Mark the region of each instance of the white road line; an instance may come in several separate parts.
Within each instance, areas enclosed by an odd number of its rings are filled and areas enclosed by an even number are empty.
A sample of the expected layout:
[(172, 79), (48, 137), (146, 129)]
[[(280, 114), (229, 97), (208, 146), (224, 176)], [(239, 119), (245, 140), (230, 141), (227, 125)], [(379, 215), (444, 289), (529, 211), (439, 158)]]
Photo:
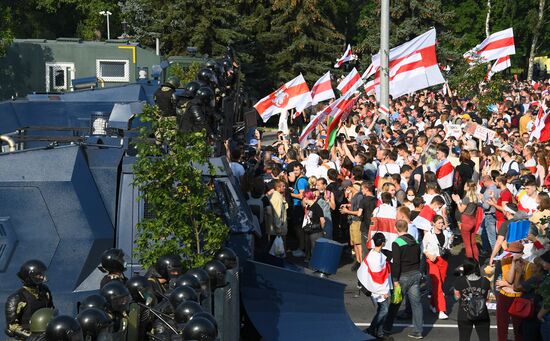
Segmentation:
[[(423, 327), (428, 328), (458, 328), (457, 324), (423, 324)], [(370, 323), (355, 323), (356, 326), (361, 327), (366, 327), (370, 326)], [(394, 324), (395, 327), (412, 327), (412, 324)], [(498, 327), (496, 326), (490, 326), (491, 329), (495, 329)], [(513, 328), (512, 326), (507, 329), (512, 330)]]

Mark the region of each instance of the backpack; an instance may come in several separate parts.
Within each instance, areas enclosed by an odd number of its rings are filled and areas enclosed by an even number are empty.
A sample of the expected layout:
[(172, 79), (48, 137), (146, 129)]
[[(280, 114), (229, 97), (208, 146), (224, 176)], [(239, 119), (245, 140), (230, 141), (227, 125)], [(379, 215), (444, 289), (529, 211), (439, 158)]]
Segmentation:
[[(486, 310), (486, 299), (482, 296), (480, 292), (476, 291), (470, 290), (470, 293), (468, 297), (464, 299), (464, 306), (468, 320), (473, 321), (479, 320), (484, 318), (484, 314)], [(472, 288), (468, 279), (466, 279), (469, 288)]]

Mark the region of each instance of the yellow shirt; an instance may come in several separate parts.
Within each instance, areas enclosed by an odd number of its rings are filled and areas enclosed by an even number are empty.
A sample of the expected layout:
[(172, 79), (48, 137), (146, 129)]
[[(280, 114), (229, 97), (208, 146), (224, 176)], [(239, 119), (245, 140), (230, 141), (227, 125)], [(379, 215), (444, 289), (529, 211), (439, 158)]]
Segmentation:
[(531, 120), (531, 116), (526, 114), (523, 114), (519, 120), (519, 132), (520, 136), (524, 134), (524, 133), (528, 133), (527, 128), (527, 126), (530, 120)]
[[(502, 279), (505, 280), (511, 268), (513, 257), (506, 257), (501, 260), (502, 275)], [(524, 261), (523, 263), (525, 267), (525, 271), (523, 272), (522, 279), (523, 281), (527, 280), (533, 276), (533, 267), (531, 263)], [(517, 296), (521, 296), (521, 292), (516, 292), (510, 287), (502, 287), (499, 291), (506, 296), (516, 297)]]

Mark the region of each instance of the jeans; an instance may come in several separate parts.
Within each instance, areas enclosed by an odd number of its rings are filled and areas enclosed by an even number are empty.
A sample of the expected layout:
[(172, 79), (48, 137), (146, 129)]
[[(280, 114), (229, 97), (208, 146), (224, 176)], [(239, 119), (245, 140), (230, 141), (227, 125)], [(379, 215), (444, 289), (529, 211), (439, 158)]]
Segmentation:
[(305, 234), (302, 228), (303, 221), (304, 217), (304, 208), (301, 206), (295, 206), (292, 210), (291, 221), (291, 225), (297, 240), (298, 240), (298, 249), (303, 250), (305, 249)]
[(310, 259), (317, 240), (323, 237), (323, 232), (318, 232), (316, 233), (306, 234), (305, 249), (306, 259)]
[(332, 219), (325, 218), (325, 225), (323, 229), (324, 237), (325, 238), (332, 240), (333, 238), (333, 228)]
[(496, 219), (495, 215), (491, 214), (485, 214), (484, 218), (482, 222), (481, 227), (483, 250), (487, 252), (492, 252), (496, 242), (496, 234), (497, 236), (496, 227)]
[(390, 297), (381, 302), (376, 302), (376, 300), (371, 297), (373, 303), (377, 306), (377, 310), (367, 331), (371, 335), (377, 337), (382, 337), (383, 333), (382, 326), (385, 320), (388, 313), (389, 308), (391, 299)]
[[(412, 313), (412, 319), (414, 330), (419, 333), (422, 333), (423, 329), (423, 309), (421, 301), (420, 285), (421, 275), (419, 271), (411, 271), (400, 276), (399, 282), (404, 298), (406, 295), (411, 305)], [(384, 331), (391, 331), (393, 327), (393, 324), (401, 303), (397, 304), (391, 304), (389, 308), (388, 314), (384, 323)]]

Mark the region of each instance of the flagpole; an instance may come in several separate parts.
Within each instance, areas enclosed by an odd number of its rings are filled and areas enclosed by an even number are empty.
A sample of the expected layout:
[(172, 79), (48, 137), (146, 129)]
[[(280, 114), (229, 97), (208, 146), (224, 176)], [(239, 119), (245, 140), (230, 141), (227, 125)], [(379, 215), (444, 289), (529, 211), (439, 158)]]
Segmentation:
[[(381, 0), (381, 23), (380, 46), (380, 105), (390, 108), (389, 107), (389, 44), (390, 18), (389, 20), (390, 0)], [(387, 115), (385, 113), (381, 113), (381, 119), (387, 119)]]

